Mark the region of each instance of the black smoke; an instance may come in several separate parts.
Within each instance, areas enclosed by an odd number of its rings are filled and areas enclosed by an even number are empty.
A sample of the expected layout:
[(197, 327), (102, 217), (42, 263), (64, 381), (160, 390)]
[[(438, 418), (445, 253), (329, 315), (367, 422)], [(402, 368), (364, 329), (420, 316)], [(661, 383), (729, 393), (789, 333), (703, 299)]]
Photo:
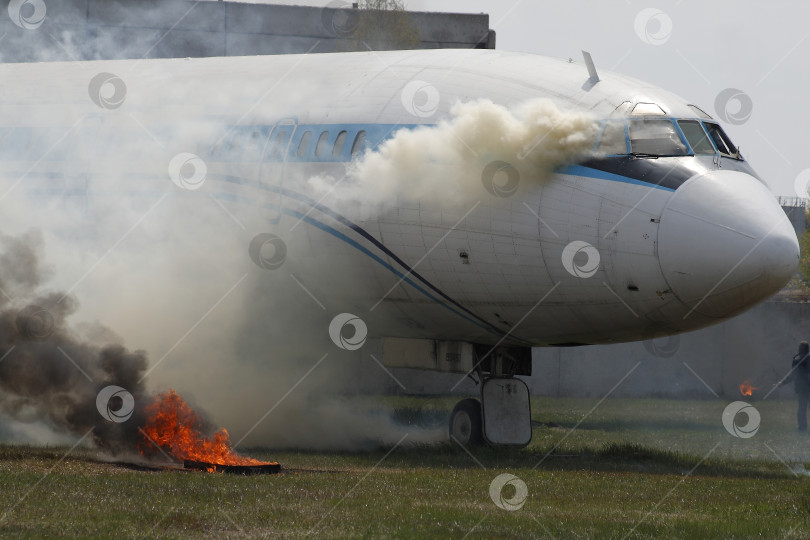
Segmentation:
[[(138, 426), (143, 425), (142, 406), (136, 406), (132, 414), (124, 421), (108, 420), (97, 407), (97, 397), (102, 389), (112, 385), (119, 386), (131, 394), (138, 405), (151, 401), (144, 391), (143, 378), (148, 362), (144, 351), (130, 350), (118, 344), (99, 345), (82, 338), (68, 322), (79, 306), (75, 298), (62, 292), (46, 290), (45, 285), (50, 273), (42, 264), (43, 241), (39, 232), (30, 232), (17, 237), (0, 236), (0, 370), (0, 414), (22, 423), (45, 422), (56, 432), (81, 436), (89, 434), (98, 446), (113, 453), (132, 451), (139, 436)], [(119, 396), (113, 396), (102, 410), (121, 411), (125, 401)]]

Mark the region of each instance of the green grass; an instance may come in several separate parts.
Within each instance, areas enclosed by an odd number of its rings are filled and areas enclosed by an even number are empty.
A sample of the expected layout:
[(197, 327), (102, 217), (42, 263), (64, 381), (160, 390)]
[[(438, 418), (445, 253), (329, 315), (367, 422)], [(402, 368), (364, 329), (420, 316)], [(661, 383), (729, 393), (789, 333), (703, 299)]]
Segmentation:
[[(798, 464), (810, 465), (810, 437), (793, 432), (794, 402), (755, 402), (762, 416), (761, 430), (749, 440), (731, 437), (719, 422), (726, 401), (694, 401), (609, 399), (583, 418), (599, 402), (595, 399), (537, 398), (533, 403), (534, 439), (526, 449), (506, 450), (483, 447), (471, 449), (472, 457), (454, 444), (423, 447), (405, 445), (363, 453), (251, 450), (252, 457), (277, 459), (285, 469), (280, 475), (245, 477), (178, 471), (147, 471), (105, 461), (88, 449), (78, 449), (62, 460), (67, 449), (0, 446), (0, 537), (197, 538), (247, 537), (456, 538), (622, 538), (632, 533), (631, 538), (810, 538), (810, 477), (790, 472)], [(395, 410), (395, 417), (403, 423), (435, 425), (443, 422), (456, 399), (397, 398), (373, 400)], [(510, 513), (495, 506), (489, 496), (490, 481), (504, 471), (524, 480), (530, 493), (522, 509)]]

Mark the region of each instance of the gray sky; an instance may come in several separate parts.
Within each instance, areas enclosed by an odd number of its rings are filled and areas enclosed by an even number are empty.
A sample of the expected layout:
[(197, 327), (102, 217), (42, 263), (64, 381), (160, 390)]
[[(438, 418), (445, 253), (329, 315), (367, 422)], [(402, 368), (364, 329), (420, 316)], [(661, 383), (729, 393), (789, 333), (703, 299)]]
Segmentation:
[[(810, 78), (810, 1), (757, 2), (749, 0), (700, 2), (696, 0), (666, 1), (602, 1), (572, 0), (552, 2), (533, 0), (406, 0), (406, 6), (413, 10), (489, 13), (490, 27), (497, 31), (497, 48), (581, 60), (580, 49), (591, 51), (598, 69), (615, 71), (641, 79), (674, 92), (698, 105), (717, 118), (715, 99), (725, 88), (736, 88), (750, 97), (753, 107), (750, 117), (738, 125), (723, 124), (748, 160), (778, 195), (795, 195), (795, 182), (802, 171), (810, 169), (810, 153), (806, 147), (806, 120), (810, 120), (810, 101), (802, 84)], [(663, 44), (644, 43), (634, 28), (637, 16), (648, 7), (664, 12), (648, 19), (646, 29), (653, 38), (660, 34)], [(326, 0), (278, 0), (270, 2), (326, 6)], [(739, 111), (740, 101), (732, 100), (727, 109), (731, 114)], [(671, 30), (667, 32), (666, 17), (671, 21)]]

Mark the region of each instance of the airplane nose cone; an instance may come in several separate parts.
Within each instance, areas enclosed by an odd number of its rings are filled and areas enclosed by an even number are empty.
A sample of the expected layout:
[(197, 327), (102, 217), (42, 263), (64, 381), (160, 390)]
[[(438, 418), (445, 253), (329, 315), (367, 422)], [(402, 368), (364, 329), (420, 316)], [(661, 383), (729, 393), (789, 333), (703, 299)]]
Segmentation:
[(688, 308), (685, 317), (695, 313), (714, 318), (723, 318), (735, 315), (770, 297), (781, 289), (798, 270), (799, 246), (795, 232), (785, 213), (767, 188), (751, 175), (734, 171), (713, 171), (689, 180), (676, 191), (662, 214), (659, 230), (659, 258), (662, 270), (671, 290)]

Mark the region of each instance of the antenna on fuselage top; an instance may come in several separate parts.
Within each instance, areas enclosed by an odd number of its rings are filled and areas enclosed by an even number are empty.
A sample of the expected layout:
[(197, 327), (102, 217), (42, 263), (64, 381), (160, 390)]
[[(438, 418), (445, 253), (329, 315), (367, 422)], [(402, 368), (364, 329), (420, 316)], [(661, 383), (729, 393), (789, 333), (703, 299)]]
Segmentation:
[(583, 50), (582, 53), (589, 75), (589, 82), (593, 84), (598, 83), (600, 80), (590, 53)]

